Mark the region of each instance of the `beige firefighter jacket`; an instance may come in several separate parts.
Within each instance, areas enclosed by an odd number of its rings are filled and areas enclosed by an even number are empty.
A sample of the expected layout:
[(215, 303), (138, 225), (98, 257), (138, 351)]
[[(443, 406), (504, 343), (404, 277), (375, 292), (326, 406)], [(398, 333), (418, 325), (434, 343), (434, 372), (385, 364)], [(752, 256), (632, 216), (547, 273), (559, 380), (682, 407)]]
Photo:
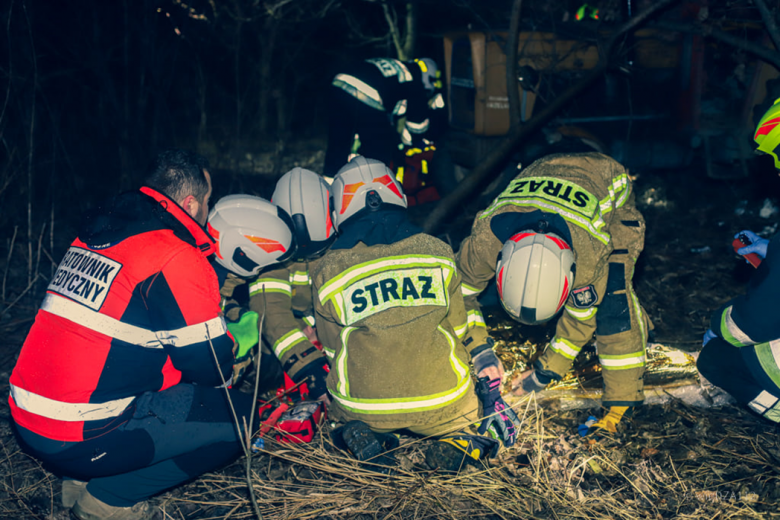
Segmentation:
[[(222, 296), (231, 299), (235, 286), (245, 283), (249, 283), (249, 308), (261, 317), (265, 312), (265, 319), (263, 323), (263, 339), (281, 362), (283, 368), (291, 378), (296, 379), (296, 374), (310, 363), (325, 361), (324, 356), (309, 340), (303, 332), (307, 325), (314, 327), (311, 282), (309, 270), (318, 260), (306, 262), (296, 262), (279, 266), (263, 272), (255, 279), (248, 282), (230, 274), (223, 285)], [(233, 322), (238, 319), (238, 307), (230, 308), (226, 306), (226, 317)]]
[[(556, 214), (563, 218), (570, 233), (576, 264), (576, 272), (571, 292), (556, 326), (556, 333), (546, 353), (545, 368), (562, 375), (585, 344), (591, 340), (596, 330), (596, 314), (606, 292), (612, 253), (622, 253), (612, 258), (626, 257), (629, 265), (627, 277), (629, 281), (636, 258), (643, 247), (644, 220), (634, 206), (630, 179), (622, 165), (605, 155), (596, 153), (580, 154), (554, 154), (538, 160), (522, 171), (492, 203), (489, 207), (477, 215), (470, 236), (465, 239), (458, 253), (458, 266), (463, 279), (464, 298), (468, 314), (469, 329), (465, 341), (469, 350), (486, 342), (487, 333), (477, 298), (495, 275), (497, 257), (503, 245), (491, 228), (491, 220), (506, 212), (529, 212), (538, 210)], [(631, 292), (631, 314), (642, 315), (639, 305)], [(644, 366), (643, 347), (639, 346), (636, 362)], [(645, 319), (637, 319), (639, 328), (645, 327)], [(633, 228), (626, 228), (622, 221), (629, 222)], [(638, 348), (628, 347), (632, 352)], [(616, 240), (621, 250), (615, 247)]]
[(331, 360), (331, 370), (327, 383), (333, 399), (332, 416), (342, 420), (359, 419), (378, 429), (396, 429), (428, 424), (438, 424), (463, 413), (459, 406), (464, 398), (474, 394), (469, 367), (470, 358), (460, 339), (466, 331), (466, 315), (460, 288), (460, 278), (451, 248), (436, 238), (420, 233), (388, 245), (367, 246), (361, 242), (351, 249), (330, 249), (313, 271), (314, 303), (319, 336)]

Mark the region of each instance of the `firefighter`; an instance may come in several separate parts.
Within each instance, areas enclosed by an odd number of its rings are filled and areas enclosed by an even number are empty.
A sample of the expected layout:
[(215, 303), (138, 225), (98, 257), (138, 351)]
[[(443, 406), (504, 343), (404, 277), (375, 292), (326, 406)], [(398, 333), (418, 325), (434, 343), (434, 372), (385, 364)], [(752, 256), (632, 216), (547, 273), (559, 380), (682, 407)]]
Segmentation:
[(329, 141), (325, 159), (324, 175), (331, 177), (355, 154), (373, 158), (387, 164), (395, 164), (396, 168), (403, 167), (406, 152), (423, 154), (426, 159), (432, 154), (433, 142), (446, 126), (440, 72), (435, 60), (424, 58), (406, 62), (388, 58), (374, 58), (352, 64), (333, 78), (329, 94)]
[(495, 276), (501, 304), (512, 318), (524, 324), (539, 324), (553, 319), (563, 310), (557, 321), (555, 334), (532, 369), (523, 373), (514, 393), (518, 395), (541, 389), (567, 372), (580, 351), (595, 335), (604, 381), (603, 406), (607, 412), (587, 433), (615, 431), (618, 423), (643, 401), (643, 375), (645, 368), (645, 352), (649, 323), (634, 293), (631, 282), (635, 263), (643, 247), (645, 227), (644, 219), (635, 207), (630, 180), (624, 168), (610, 157), (597, 153), (549, 155), (536, 161), (520, 172), (504, 191), (475, 219), (470, 236), (464, 240), (458, 254), (458, 266), (463, 278), (462, 288), (468, 313), (469, 330), (464, 342), (471, 348), (477, 345), (492, 345), (477, 298)]
[[(327, 400), (327, 390), (325, 384), (328, 372), (328, 363), (319, 346), (316, 335), (309, 270), (335, 239), (335, 230), (330, 217), (330, 197), (327, 184), (317, 173), (297, 167), (280, 177), (272, 197), (274, 211), (278, 208), (280, 216), (289, 224), (296, 248), (283, 258), (288, 261), (274, 265), (258, 273), (243, 272), (228, 259), (217, 260), (230, 272), (222, 286), (222, 293), (226, 300), (225, 312), (228, 318), (235, 320), (235, 335), (242, 337), (247, 348), (258, 343), (258, 317), (265, 315), (263, 331), (263, 350), (265, 354), (260, 366), (273, 367), (280, 378), (283, 370), (296, 384), (306, 380), (310, 398)], [(233, 296), (234, 288), (247, 283), (249, 296), (248, 309), (240, 306)], [(244, 222), (246, 226), (263, 229), (265, 223), (253, 221), (253, 214), (236, 215), (237, 222)], [(278, 249), (277, 244), (267, 244), (270, 250)], [(218, 204), (211, 216), (219, 215)], [(283, 380), (279, 379), (276, 386), (282, 386)]]
[[(276, 269), (295, 256), (297, 246), (293, 232), (293, 221), (287, 213), (272, 203), (259, 197), (247, 195), (230, 195), (219, 200), (209, 215), (207, 229), (216, 242), (216, 251), (213, 258), (222, 297), (222, 309), (227, 321), (227, 326), (237, 344), (234, 384), (238, 384), (248, 367), (252, 364), (259, 341), (259, 315), (238, 303), (237, 289), (258, 277), (265, 267)], [(272, 352), (267, 348), (261, 348), (262, 379), (258, 390), (262, 391), (279, 387), (284, 381), (282, 369)], [(269, 320), (265, 320), (265, 327), (269, 326)]]
[[(775, 295), (780, 288), (780, 266), (773, 265), (780, 262), (780, 238), (776, 235), (770, 239), (763, 238), (746, 229), (737, 234), (735, 238), (746, 235), (751, 244), (736, 251), (741, 255), (756, 254), (762, 261), (750, 281), (746, 293), (729, 301), (718, 309), (712, 316), (709, 330), (704, 334), (702, 350), (697, 361), (697, 366), (701, 374), (714, 384), (729, 393), (739, 402), (769, 421), (780, 423), (780, 367), (777, 354), (777, 344), (780, 337), (780, 324), (776, 318)], [(761, 117), (753, 138), (758, 145), (758, 151), (773, 156), (775, 168), (780, 172), (780, 159), (776, 153), (780, 144), (780, 99)]]
[[(456, 469), (470, 458), (476, 460), (496, 451), (499, 444), (485, 437), (458, 435), (478, 419), (478, 401), (482, 400), (484, 417), (480, 427), (482, 432), (490, 429), (509, 446), (516, 440), (516, 418), (498, 394), (499, 361), (491, 349), (466, 349), (461, 340), (466, 331), (466, 315), (453, 253), (448, 245), (413, 226), (406, 218), (406, 198), (390, 170), (382, 162), (357, 156), (341, 169), (332, 183), (333, 222), (340, 235), (313, 270), (314, 304), (318, 334), (332, 362), (327, 385), (333, 401), (330, 407), (331, 418), (345, 423), (340, 436), (356, 457), (363, 460), (381, 453), (382, 434), (402, 429), (424, 436), (441, 436), (448, 450), (433, 463), (443, 469)], [(470, 376), (470, 361), (480, 381), (479, 400)]]
[(62, 503), (76, 519), (147, 519), (156, 515), (147, 498), (233, 460), (242, 450), (228, 399), (228, 395), (239, 421), (247, 420), (253, 405), (251, 396), (228, 389), (234, 365), (233, 343), (221, 314), (218, 280), (206, 257), (215, 251), (215, 243), (205, 230), (211, 186), (206, 160), (197, 155), (172, 149), (157, 156), (141, 189), (121, 194), (86, 214), (79, 232), (58, 267), (11, 375), (9, 404), (20, 445), (54, 473), (69, 477), (62, 484)]

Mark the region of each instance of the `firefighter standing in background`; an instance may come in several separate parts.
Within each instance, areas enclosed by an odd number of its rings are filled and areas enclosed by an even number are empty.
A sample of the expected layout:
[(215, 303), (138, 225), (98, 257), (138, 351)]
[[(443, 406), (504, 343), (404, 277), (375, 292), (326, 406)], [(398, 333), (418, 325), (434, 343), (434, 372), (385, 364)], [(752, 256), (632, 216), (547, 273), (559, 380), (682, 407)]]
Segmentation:
[(395, 164), (396, 168), (403, 167), (404, 152), (432, 155), (432, 143), (443, 130), (446, 124), (446, 116), (441, 88), (440, 72), (434, 60), (426, 58), (406, 62), (384, 58), (374, 58), (352, 64), (334, 77), (330, 88), (329, 111), (329, 141), (325, 159), (324, 175), (331, 177), (356, 153), (389, 164)]
[[(747, 406), (762, 417), (776, 423), (780, 423), (780, 324), (777, 318), (777, 296), (780, 286), (780, 259), (780, 237), (776, 235), (768, 240), (746, 230), (734, 236), (746, 235), (752, 243), (736, 251), (742, 255), (757, 254), (762, 260), (748, 286), (746, 293), (731, 300), (716, 311), (711, 318), (710, 328), (704, 335), (703, 346), (697, 364), (699, 371), (711, 382), (733, 396), (739, 403)], [(777, 154), (780, 144), (780, 98), (762, 117), (756, 129), (754, 139), (758, 145), (758, 151), (773, 156), (775, 167), (780, 171), (780, 159)]]
[(624, 168), (609, 157), (596, 153), (550, 155), (536, 161), (518, 175), (490, 206), (476, 217), (471, 234), (462, 244), (458, 256), (470, 329), (464, 342), (469, 346), (491, 344), (477, 298), (495, 276), (502, 305), (513, 318), (527, 325), (548, 321), (564, 310), (557, 322), (555, 335), (532, 369), (522, 374), (515, 393), (520, 394), (541, 389), (566, 373), (583, 346), (595, 336), (605, 386), (602, 403), (607, 413), (589, 429), (589, 434), (601, 430), (615, 431), (618, 423), (643, 401), (643, 376), (645, 368), (645, 352), (649, 323), (633, 291), (631, 280), (635, 263), (643, 247), (645, 226), (644, 219), (634, 206), (631, 183)]
[[(314, 302), (319, 336), (332, 359), (327, 385), (333, 400), (330, 417), (347, 423), (342, 431), (344, 441), (359, 459), (365, 458), (350, 440), (366, 438), (372, 432), (383, 433), (405, 429), (424, 436), (439, 436), (463, 430), (478, 419), (478, 401), (470, 375), (469, 363), (473, 360), (477, 376), (499, 382), (499, 362), (492, 350), (467, 351), (461, 340), (466, 331), (466, 314), (460, 289), (460, 278), (450, 246), (422, 232), (406, 220), (406, 199), (388, 167), (378, 161), (357, 156), (340, 170), (332, 184), (334, 223), (340, 235), (313, 271)], [(505, 412), (503, 401), (485, 381), (482, 386), (487, 396), (482, 396), (484, 411), (483, 430), (492, 425), (505, 443), (512, 445), (516, 434), (512, 411)], [(466, 455), (481, 459), (499, 446), (494, 441), (480, 436), (448, 436), (445, 442), (458, 455), (442, 464), (456, 470)]]
[(161, 153), (150, 168), (144, 187), (118, 196), (89, 212), (50, 285), (10, 378), (10, 406), (20, 445), (53, 472), (69, 477), (62, 484), (62, 503), (76, 519), (128, 518), (145, 519), (156, 515), (146, 498), (234, 460), (242, 451), (226, 395), (228, 391), (238, 420), (247, 420), (252, 406), (251, 396), (219, 387), (229, 384), (234, 364), (233, 343), (221, 314), (219, 288), (215, 274), (206, 257), (215, 250), (215, 243), (202, 227), (206, 222), (211, 185), (205, 159), (178, 149)]

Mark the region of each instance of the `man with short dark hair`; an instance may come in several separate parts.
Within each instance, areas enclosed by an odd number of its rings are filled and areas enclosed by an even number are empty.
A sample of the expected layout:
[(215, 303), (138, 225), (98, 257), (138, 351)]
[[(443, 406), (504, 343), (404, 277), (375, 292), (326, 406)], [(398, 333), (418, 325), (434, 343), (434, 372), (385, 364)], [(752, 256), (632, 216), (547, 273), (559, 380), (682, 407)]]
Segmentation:
[(206, 222), (211, 185), (205, 158), (184, 151), (171, 149), (158, 155), (149, 171), (144, 187), (115, 197), (87, 213), (77, 236), (57, 269), (11, 376), (10, 407), (21, 446), (55, 473), (70, 478), (63, 483), (62, 502), (77, 519), (143, 519), (155, 516), (146, 498), (227, 463), (242, 452), (227, 399), (228, 392), (240, 421), (251, 412), (251, 396), (223, 388), (230, 384), (234, 344), (220, 312), (220, 294), (216, 276), (206, 257), (214, 251), (214, 241), (202, 227)]

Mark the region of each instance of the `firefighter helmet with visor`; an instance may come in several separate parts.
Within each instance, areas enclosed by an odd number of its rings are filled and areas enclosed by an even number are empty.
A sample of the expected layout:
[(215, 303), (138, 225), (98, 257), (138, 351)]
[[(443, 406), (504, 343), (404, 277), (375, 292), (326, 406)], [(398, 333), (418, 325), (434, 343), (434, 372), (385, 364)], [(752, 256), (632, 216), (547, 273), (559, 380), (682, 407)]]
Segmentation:
[(312, 259), (322, 255), (330, 246), (335, 238), (335, 229), (331, 219), (329, 186), (321, 176), (314, 172), (299, 167), (295, 167), (280, 178), (276, 185), (271, 201), (288, 214), (292, 220), (296, 246), (296, 259)]
[(245, 278), (256, 276), (264, 268), (270, 265), (286, 261), (294, 255), (295, 247), (292, 229), (294, 225), (287, 213), (268, 201), (259, 197), (247, 195), (231, 195), (222, 198), (215, 204), (209, 215), (207, 226), (208, 231), (217, 242), (216, 261), (232, 273)]
[(496, 281), (501, 302), (506, 311), (516, 320), (527, 325), (538, 324), (549, 320), (560, 311), (569, 295), (573, 281), (574, 255), (569, 244), (554, 233), (538, 233), (531, 231), (524, 231), (514, 235), (504, 243), (496, 268)]
[(333, 223), (338, 231), (345, 221), (366, 211), (376, 211), (383, 207), (394, 207), (407, 208), (407, 199), (400, 184), (387, 166), (381, 162), (373, 159), (357, 156), (340, 169), (335, 177), (331, 186), (331, 192), (333, 200)]

